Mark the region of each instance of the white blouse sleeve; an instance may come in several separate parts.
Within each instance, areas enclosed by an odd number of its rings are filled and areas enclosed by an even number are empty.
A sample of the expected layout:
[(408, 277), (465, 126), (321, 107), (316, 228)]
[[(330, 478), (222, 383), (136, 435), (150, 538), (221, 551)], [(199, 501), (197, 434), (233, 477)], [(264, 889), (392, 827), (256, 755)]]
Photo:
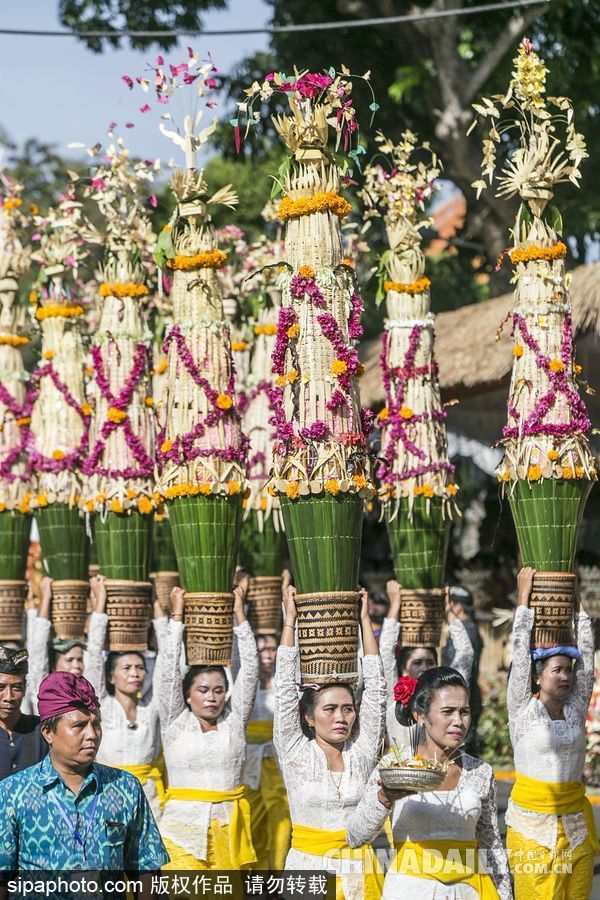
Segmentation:
[(594, 686), (594, 655), (595, 643), (591, 620), (585, 611), (581, 611), (577, 618), (577, 644), (581, 657), (575, 665), (575, 679), (572, 696), (576, 704), (582, 708), (584, 715), (587, 711)]
[(299, 652), (297, 647), (279, 646), (277, 653), (276, 668), (273, 684), (275, 700), (273, 735), (274, 744), (279, 761), (283, 765), (286, 761), (295, 756), (308, 741), (302, 730), (301, 724), (298, 693), (296, 685), (296, 675)]
[(31, 700), (33, 709), (37, 709), (37, 697), (40, 683), (49, 673), (49, 645), (51, 630), (51, 623), (49, 619), (41, 618), (37, 615), (31, 617), (28, 609), (27, 618), (28, 629), (27, 636), (28, 661), (27, 694)]
[(485, 857), (488, 871), (498, 892), (500, 900), (511, 900), (512, 896), (511, 882), (507, 858), (500, 836), (498, 825), (497, 810), (496, 783), (495, 778), (491, 773), (488, 795), (482, 799), (482, 811), (476, 827), (476, 833), (479, 849), (486, 851)]
[(238, 625), (234, 626), (234, 633), (237, 640), (240, 661), (239, 670), (235, 679), (231, 697), (231, 707), (232, 713), (239, 717), (243, 722), (244, 726), (248, 723), (253, 709), (259, 676), (258, 653), (254, 636), (247, 620)]
[(375, 769), (370, 778), (361, 800), (351, 815), (347, 825), (346, 838), (350, 847), (357, 848), (372, 842), (380, 832), (390, 811), (379, 802), (378, 795), (379, 788), (378, 781), (380, 777), (379, 770)]
[(507, 701), (509, 721), (514, 721), (530, 702), (532, 696), (531, 687), (531, 634), (534, 622), (534, 611), (525, 606), (521, 605), (516, 608), (513, 624), (512, 639), (512, 663), (508, 680)]
[(381, 755), (384, 743), (387, 699), (387, 684), (384, 676), (382, 660), (379, 655), (365, 655), (362, 661), (364, 685), (359, 714), (359, 733), (354, 744), (366, 757), (375, 763)]
[(474, 658), (474, 649), (468, 636), (468, 632), (460, 619), (454, 619), (449, 626), (450, 635), (454, 649), (454, 655), (450, 666), (461, 674), (468, 686), (469, 684)]
[(180, 670), (180, 661), (183, 642), (183, 623), (170, 619), (164, 644), (159, 653), (163, 658), (158, 664), (159, 671), (155, 683), (158, 699), (158, 705), (161, 728), (163, 732), (185, 711), (186, 707)]
[(85, 660), (85, 676), (94, 688), (100, 700), (104, 699), (107, 695), (105, 680), (105, 672), (103, 652), (105, 644), (108, 624), (108, 616), (104, 613), (92, 612), (89, 621), (88, 636)]
[(400, 633), (400, 623), (395, 618), (385, 617), (380, 634), (379, 650), (383, 666), (383, 670), (387, 685), (387, 689), (390, 696), (391, 696), (396, 680), (397, 669), (395, 655), (395, 647), (398, 641)]
[(160, 618), (151, 620), (156, 639), (157, 650), (152, 677), (152, 698), (156, 697), (158, 693), (158, 689), (160, 673), (160, 668), (163, 662), (164, 654), (164, 648), (168, 635), (168, 625), (169, 621), (166, 616), (161, 616)]

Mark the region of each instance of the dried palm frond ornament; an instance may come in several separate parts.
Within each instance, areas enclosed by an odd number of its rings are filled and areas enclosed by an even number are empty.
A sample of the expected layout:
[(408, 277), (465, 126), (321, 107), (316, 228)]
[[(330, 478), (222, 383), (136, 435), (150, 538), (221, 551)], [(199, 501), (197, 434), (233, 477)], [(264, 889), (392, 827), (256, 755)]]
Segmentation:
[(39, 242), (31, 258), (39, 263), (38, 284), (34, 296), (33, 314), (42, 331), (42, 356), (32, 374), (32, 406), (28, 453), (33, 472), (34, 489), (31, 502), (38, 526), (44, 567), (53, 580), (52, 620), (57, 639), (83, 638), (89, 588), (88, 579), (89, 542), (81, 502), (83, 478), (82, 468), (88, 453), (91, 409), (85, 398), (84, 373), (84, 352), (81, 334), (81, 317), (85, 311), (79, 299), (82, 291), (77, 272), (88, 254), (82, 236), (82, 205), (76, 194), (76, 182), (71, 180), (58, 202), (45, 216), (35, 216)]
[(436, 623), (440, 638), (444, 611), (443, 585), (451, 519), (455, 508), (454, 468), (448, 458), (445, 420), (434, 353), (434, 316), (430, 310), (430, 283), (425, 274), (425, 258), (422, 248), (422, 230), (431, 223), (424, 210), (434, 191), (441, 168), (428, 143), (420, 144), (416, 135), (406, 130), (396, 145), (379, 132), (377, 160), (367, 167), (361, 196), (365, 204), (365, 218), (383, 217), (389, 248), (380, 256), (378, 300), (386, 299), (387, 311), (380, 361), (387, 403), (377, 417), (382, 430), (381, 461), (377, 473), (380, 483), (380, 499), (393, 554), (395, 574), (403, 588), (402, 620), (402, 645), (431, 645), (420, 632)]
[(20, 640), (22, 636), (23, 605), (27, 590), (25, 575), (32, 520), (30, 510), (31, 489), (26, 450), (31, 411), (28, 378), (23, 362), (22, 349), (28, 342), (25, 331), (25, 311), (18, 301), (19, 284), (30, 266), (31, 247), (25, 238), (28, 218), (23, 209), (22, 186), (0, 172), (0, 469), (0, 640)]
[(271, 400), (274, 378), (272, 372), (272, 357), (275, 346), (281, 297), (274, 283), (278, 270), (277, 264), (285, 257), (283, 243), (263, 237), (248, 248), (246, 265), (249, 275), (246, 288), (250, 293), (246, 301), (249, 308), (248, 318), (253, 338), (249, 373), (247, 377), (242, 423), (244, 433), (249, 439), (248, 472), (249, 491), (240, 541), (239, 562), (250, 576), (247, 598), (249, 619), (256, 634), (275, 634), (281, 630), (281, 611), (282, 566), (285, 544), (279, 499), (268, 488), (273, 462), (273, 448), (277, 433), (272, 420), (275, 412)]
[[(166, 230), (159, 236), (156, 259), (170, 273), (173, 322), (166, 335), (164, 346), (167, 357), (167, 389), (165, 427), (159, 438), (160, 489), (166, 500), (185, 599), (186, 645), (189, 664), (228, 664), (231, 652), (233, 615), (233, 578), (236, 561), (245, 484), (246, 446), (236, 405), (229, 322), (224, 318), (223, 301), (217, 273), (225, 263), (228, 255), (218, 248), (210, 210), (219, 205), (235, 208), (237, 196), (229, 184), (210, 194), (202, 171), (196, 168), (197, 152), (215, 130), (216, 118), (207, 127), (199, 128), (205, 109), (214, 106), (210, 91), (215, 87), (213, 63), (201, 63), (192, 51), (186, 63), (170, 67), (168, 76), (162, 66), (152, 67), (152, 84), (159, 101), (169, 107), (160, 125), (161, 131), (185, 152), (185, 169), (175, 171), (171, 183), (177, 206)], [(174, 94), (189, 101), (189, 111), (178, 128), (170, 111)]]
[(582, 368), (576, 364), (569, 293), (569, 277), (565, 272), (566, 245), (561, 238), (562, 223), (559, 211), (551, 203), (555, 186), (568, 180), (578, 187), (581, 163), (587, 155), (584, 138), (574, 130), (572, 102), (566, 97), (546, 97), (547, 67), (526, 38), (519, 47), (508, 92), (474, 105), (477, 114), (491, 124), (483, 146), (483, 178), (473, 185), (479, 192), (493, 183), (496, 172), (496, 146), (510, 138), (516, 148), (501, 165), (497, 195), (509, 198), (518, 195), (521, 202), (512, 234), (514, 246), (506, 252), (514, 268), (515, 295), (512, 316), (514, 361), (508, 404), (508, 420), (503, 432), (504, 457), (497, 472), (512, 509), (523, 564), (537, 569), (531, 603), (536, 612), (535, 645), (552, 646), (573, 643), (572, 621), (575, 580), (573, 569), (578, 530), (587, 498), (598, 472), (587, 442), (591, 425), (576, 380)]
[(340, 193), (341, 171), (328, 147), (331, 132), (335, 137), (335, 146), (356, 163), (364, 147), (355, 146), (358, 126), (352, 98), (353, 78), (346, 69), (340, 74), (333, 70), (323, 73), (297, 72), (289, 79), (277, 72), (246, 90), (247, 99), (238, 105), (248, 128), (261, 117), (253, 105), (265, 103), (277, 96), (288, 101), (289, 112), (273, 117), (274, 125), (290, 154), (280, 187), (284, 195), (278, 206), (278, 216), (285, 225), (285, 269), (276, 283), (283, 296), (271, 366), (276, 382), (270, 393), (276, 429), (272, 489), (280, 499), (293, 572), (297, 591), (302, 678), (308, 681), (354, 680), (357, 676), (357, 589), (364, 501), (374, 496), (365, 432), (370, 424), (361, 414), (358, 380), (362, 370), (355, 344), (362, 334), (360, 322), (362, 306), (352, 268), (344, 264), (340, 222), (352, 211), (349, 203)]
[(151, 365), (151, 333), (148, 326), (149, 273), (155, 241), (147, 209), (147, 200), (155, 169), (142, 161), (132, 162), (121, 138), (117, 138), (105, 149), (103, 160), (94, 170), (86, 193), (100, 215), (98, 228), (87, 222), (88, 241), (102, 246), (102, 260), (99, 273), (101, 304), (101, 317), (91, 343), (88, 398), (93, 409), (90, 431), (90, 453), (85, 463), (84, 508), (94, 516), (94, 535), (100, 571), (106, 578), (109, 645), (112, 650), (145, 649), (150, 615), (150, 550), (152, 518), (154, 513), (154, 409), (149, 372)]

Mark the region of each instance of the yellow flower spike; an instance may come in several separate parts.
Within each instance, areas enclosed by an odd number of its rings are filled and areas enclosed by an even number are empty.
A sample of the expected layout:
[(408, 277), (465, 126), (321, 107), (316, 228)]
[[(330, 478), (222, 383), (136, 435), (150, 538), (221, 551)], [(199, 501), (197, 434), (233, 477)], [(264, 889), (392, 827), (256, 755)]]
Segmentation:
[(219, 409), (223, 410), (227, 410), (231, 408), (233, 404), (233, 400), (231, 396), (227, 394), (223, 393), (219, 393), (216, 399), (216, 404)]
[(294, 500), (298, 498), (299, 494), (299, 485), (297, 481), (292, 481), (294, 482), (289, 482), (286, 488), (286, 494), (289, 499)]
[(325, 491), (333, 496), (337, 496), (340, 491), (340, 486), (339, 481), (335, 478), (330, 478), (325, 482), (324, 487)]

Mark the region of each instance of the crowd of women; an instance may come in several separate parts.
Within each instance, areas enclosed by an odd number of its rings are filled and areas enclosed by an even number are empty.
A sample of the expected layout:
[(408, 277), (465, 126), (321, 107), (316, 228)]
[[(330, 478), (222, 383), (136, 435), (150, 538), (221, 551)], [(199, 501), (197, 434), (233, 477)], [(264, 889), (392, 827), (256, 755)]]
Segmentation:
[[(235, 588), (234, 660), (229, 671), (218, 666), (186, 667), (184, 644), (184, 594), (174, 588), (168, 619), (157, 609), (153, 626), (157, 648), (149, 690), (144, 693), (149, 656), (134, 652), (104, 654), (107, 623), (104, 580), (97, 576), (91, 585), (94, 603), (85, 648), (79, 643), (49, 646), (51, 585), (45, 582), (40, 607), (29, 623), (30, 672), (26, 698), (34, 708), (36, 687), (51, 668), (85, 675), (100, 698), (103, 736), (96, 762), (127, 770), (140, 778), (175, 870), (324, 870), (335, 873), (339, 899), (457, 898), (570, 898), (589, 898), (597, 842), (592, 811), (582, 783), (585, 749), (584, 722), (594, 680), (594, 642), (590, 620), (582, 608), (577, 613), (577, 646), (530, 651), (534, 616), (528, 605), (534, 571), (524, 568), (519, 575), (519, 602), (513, 628), (513, 660), (508, 682), (509, 724), (517, 776), (506, 814), (506, 850), (499, 832), (495, 777), (490, 765), (465, 752), (471, 724), (468, 687), (473, 653), (465, 628), (457, 618), (450, 626), (454, 655), (451, 666), (438, 666), (437, 648), (402, 648), (399, 639), (400, 585), (389, 582), (390, 609), (377, 643), (369, 617), (367, 592), (361, 591), (359, 684), (301, 685), (294, 588), (286, 584), (281, 638), (253, 634), (245, 615), (245, 581)], [(393, 741), (416, 750), (417, 756), (446, 765), (445, 779), (438, 791), (392, 791), (383, 785), (378, 765)], [(0, 707), (4, 696), (0, 674)]]

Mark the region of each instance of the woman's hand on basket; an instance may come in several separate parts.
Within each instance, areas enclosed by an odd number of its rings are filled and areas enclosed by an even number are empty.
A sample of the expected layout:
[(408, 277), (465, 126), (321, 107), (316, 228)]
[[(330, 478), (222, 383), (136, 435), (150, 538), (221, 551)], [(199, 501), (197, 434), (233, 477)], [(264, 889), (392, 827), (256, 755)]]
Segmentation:
[(369, 595), (367, 590), (363, 587), (359, 586), (358, 590), (360, 601), (360, 618), (362, 622), (369, 619)]
[(170, 594), (170, 600), (171, 618), (180, 621), (183, 619), (184, 609), (184, 601), (185, 595), (184, 590), (180, 587), (173, 587)]
[(380, 803), (388, 809), (391, 809), (394, 802), (405, 798), (415, 792), (408, 790), (392, 790), (385, 787), (382, 780), (379, 780), (380, 789), (377, 796)]
[(533, 584), (533, 580), (536, 570), (531, 567), (522, 567), (517, 576), (518, 588), (518, 605), (528, 606)]
[(241, 624), (246, 620), (245, 609), (245, 602), (249, 581), (249, 577), (246, 573), (234, 587), (233, 591), (234, 599), (234, 606), (233, 610), (237, 626)]
[(106, 608), (106, 588), (105, 577), (98, 574), (93, 577), (90, 583), (94, 612), (99, 613), (104, 613)]
[(296, 596), (296, 588), (292, 585), (288, 585), (283, 597), (283, 604), (286, 624), (294, 625), (297, 617)]
[(397, 620), (399, 619), (401, 604), (401, 585), (397, 580), (391, 579), (386, 584), (386, 592), (390, 602), (388, 617)]

